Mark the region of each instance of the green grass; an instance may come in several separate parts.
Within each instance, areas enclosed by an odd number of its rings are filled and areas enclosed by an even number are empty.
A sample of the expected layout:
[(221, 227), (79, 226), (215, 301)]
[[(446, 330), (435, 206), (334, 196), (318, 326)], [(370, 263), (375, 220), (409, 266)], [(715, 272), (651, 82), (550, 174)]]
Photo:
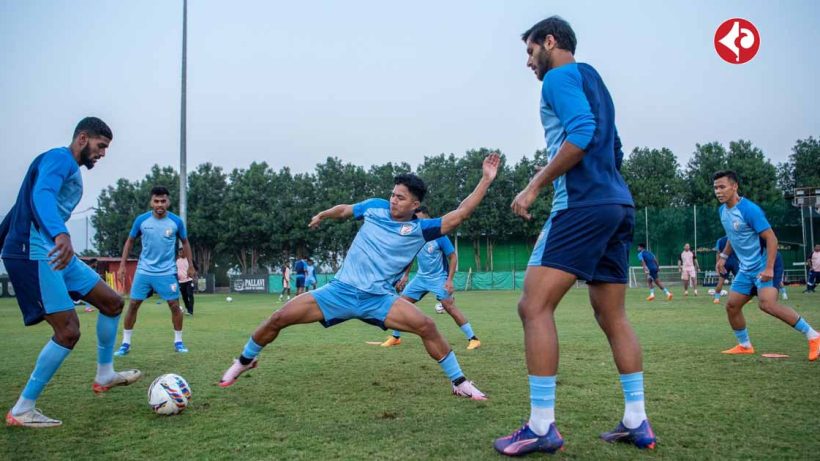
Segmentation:
[[(0, 442), (0, 458), (9, 459), (470, 459), (499, 459), (491, 447), (493, 438), (512, 432), (528, 417), (529, 406), (522, 330), (516, 312), (517, 292), (473, 292), (458, 294), (458, 301), (484, 344), (480, 350), (465, 351), (466, 340), (448, 315), (433, 316), (456, 351), (463, 370), (491, 399), (484, 403), (451, 397), (449, 384), (437, 364), (426, 355), (419, 339), (406, 334), (402, 346), (388, 349), (365, 345), (365, 341), (382, 340), (387, 333), (355, 320), (327, 329), (314, 325), (290, 327), (262, 353), (260, 366), (227, 390), (215, 386), (221, 374), (240, 351), (250, 333), (278, 304), (273, 296), (239, 294), (230, 305), (222, 296), (198, 296), (195, 318), (185, 318), (185, 340), (191, 352), (185, 355), (174, 354), (168, 308), (149, 301), (142, 307), (131, 354), (115, 361), (116, 368), (139, 368), (147, 375), (139, 383), (96, 397), (90, 389), (96, 365), (95, 315), (78, 310), (85, 334), (37, 403), (47, 414), (65, 421), (62, 428), (37, 430), (4, 427)], [(678, 459), (815, 459), (820, 449), (817, 432), (820, 427), (820, 363), (808, 363), (806, 342), (801, 335), (751, 305), (745, 308), (751, 336), (758, 351), (787, 353), (790, 359), (772, 360), (758, 356), (730, 357), (718, 352), (735, 344), (722, 309), (705, 297), (645, 303), (643, 290), (628, 291), (629, 316), (643, 344), (647, 408), (660, 443), (654, 452), (640, 452), (629, 446), (612, 446), (597, 440), (598, 433), (612, 428), (622, 415), (622, 394), (607, 343), (592, 317), (584, 289), (572, 290), (558, 310), (561, 357), (556, 413), (567, 450), (557, 456), (572, 459), (634, 459), (638, 457)], [(5, 412), (16, 400), (51, 329), (45, 324), (24, 329), (15, 301), (0, 299), (0, 404)], [(146, 389), (155, 375), (175, 371), (188, 379), (193, 391), (193, 404), (180, 416), (157, 417), (147, 408)], [(820, 326), (820, 298), (792, 292), (790, 304), (816, 326)], [(427, 299), (419, 305), (432, 316), (432, 301)]]

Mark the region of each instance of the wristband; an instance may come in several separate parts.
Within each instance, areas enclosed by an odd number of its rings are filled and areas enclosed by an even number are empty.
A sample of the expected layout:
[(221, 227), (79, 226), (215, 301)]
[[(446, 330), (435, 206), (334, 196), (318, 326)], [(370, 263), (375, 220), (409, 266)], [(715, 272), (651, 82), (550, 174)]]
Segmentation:
[(729, 255), (726, 254), (721, 252), (719, 256), (720, 258), (725, 260), (728, 259)]

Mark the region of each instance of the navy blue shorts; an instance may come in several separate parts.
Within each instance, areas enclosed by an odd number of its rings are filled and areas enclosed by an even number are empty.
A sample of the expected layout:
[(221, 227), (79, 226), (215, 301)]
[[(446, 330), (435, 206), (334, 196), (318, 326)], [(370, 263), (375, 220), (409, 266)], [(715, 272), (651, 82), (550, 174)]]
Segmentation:
[(16, 259), (6, 258), (2, 260), (8, 272), (26, 326), (37, 324), (45, 319), (45, 315), (75, 309), (73, 301), (83, 298), (90, 292), (101, 279), (97, 273), (83, 262), (74, 256), (65, 269), (56, 272), (50, 265), (48, 261), (40, 260)]
[(306, 279), (304, 275), (297, 275), (296, 278), (296, 287), (299, 288), (304, 288), (305, 286), (305, 281)]
[(656, 267), (657, 268), (648, 268), (648, 278), (652, 280), (653, 281), (657, 280), (658, 276), (658, 271), (660, 270)]
[(550, 267), (570, 273), (587, 282), (620, 283), (628, 283), (628, 254), (633, 239), (634, 219), (634, 207), (620, 205), (598, 205), (593, 206), (560, 210), (552, 213), (546, 222), (533, 250), (529, 265)]
[(737, 264), (725, 264), (724, 267), (725, 272), (719, 275), (726, 280), (729, 276), (729, 274), (731, 274), (736, 277), (739, 271), (739, 268)]

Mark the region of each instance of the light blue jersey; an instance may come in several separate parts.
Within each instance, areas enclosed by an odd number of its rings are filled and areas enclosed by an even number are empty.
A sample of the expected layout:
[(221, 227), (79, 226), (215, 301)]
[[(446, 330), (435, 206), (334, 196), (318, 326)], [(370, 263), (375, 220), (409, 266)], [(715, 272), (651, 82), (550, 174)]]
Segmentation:
[(540, 114), (546, 140), (548, 157), (552, 162), (565, 140), (586, 152), (583, 159), (564, 174), (553, 180), (554, 191), (553, 212), (569, 208), (608, 204), (633, 206), (632, 196), (620, 172), (623, 156), (622, 145), (615, 126), (615, 114), (613, 101), (601, 77), (592, 66), (582, 63), (570, 63), (552, 69), (545, 74), (542, 85)]
[(307, 279), (315, 279), (315, 266), (312, 264), (308, 264), (306, 267), (307, 275)]
[(187, 240), (187, 231), (180, 217), (170, 212), (166, 212), (166, 217), (159, 219), (153, 216), (153, 212), (149, 211), (137, 217), (128, 236), (135, 239), (140, 235), (142, 248), (136, 272), (148, 275), (163, 275), (176, 274), (176, 258), (177, 236), (182, 240)]
[(772, 227), (767, 220), (764, 213), (760, 207), (748, 199), (741, 197), (739, 202), (731, 208), (724, 204), (720, 207), (719, 212), (721, 222), (731, 243), (732, 250), (738, 257), (741, 272), (757, 272), (765, 269), (767, 254), (765, 247), (761, 247), (761, 240), (759, 234)]
[(441, 219), (415, 219), (408, 221), (394, 221), (390, 215), (388, 200), (374, 198), (353, 205), (353, 214), (356, 219), (365, 221), (355, 238), (340, 269), (334, 278), (367, 293), (376, 294), (395, 294), (394, 284), (427, 241), (435, 240), (441, 236)]
[(65, 223), (81, 199), (83, 191), (83, 182), (77, 161), (66, 146), (47, 151), (34, 159), (25, 176), (15, 204), (0, 226), (0, 244), (3, 258), (39, 260), (48, 260), (48, 253), (54, 248), (54, 238), (61, 233), (68, 233)]
[(418, 266), (417, 276), (429, 278), (438, 278), (442, 276), (447, 276), (449, 272), (449, 262), (448, 257), (455, 251), (453, 246), (450, 241), (445, 235), (433, 241), (427, 242), (419, 252), (417, 256)]

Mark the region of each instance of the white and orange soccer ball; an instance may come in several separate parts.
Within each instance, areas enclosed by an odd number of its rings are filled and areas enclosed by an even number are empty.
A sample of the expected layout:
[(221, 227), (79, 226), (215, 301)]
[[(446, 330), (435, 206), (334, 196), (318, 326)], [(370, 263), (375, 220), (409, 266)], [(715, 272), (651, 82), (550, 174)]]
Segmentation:
[(156, 378), (151, 384), (148, 389), (148, 403), (151, 408), (156, 414), (169, 416), (177, 414), (183, 411), (188, 405), (192, 397), (191, 388), (185, 379), (176, 374), (165, 374)]

